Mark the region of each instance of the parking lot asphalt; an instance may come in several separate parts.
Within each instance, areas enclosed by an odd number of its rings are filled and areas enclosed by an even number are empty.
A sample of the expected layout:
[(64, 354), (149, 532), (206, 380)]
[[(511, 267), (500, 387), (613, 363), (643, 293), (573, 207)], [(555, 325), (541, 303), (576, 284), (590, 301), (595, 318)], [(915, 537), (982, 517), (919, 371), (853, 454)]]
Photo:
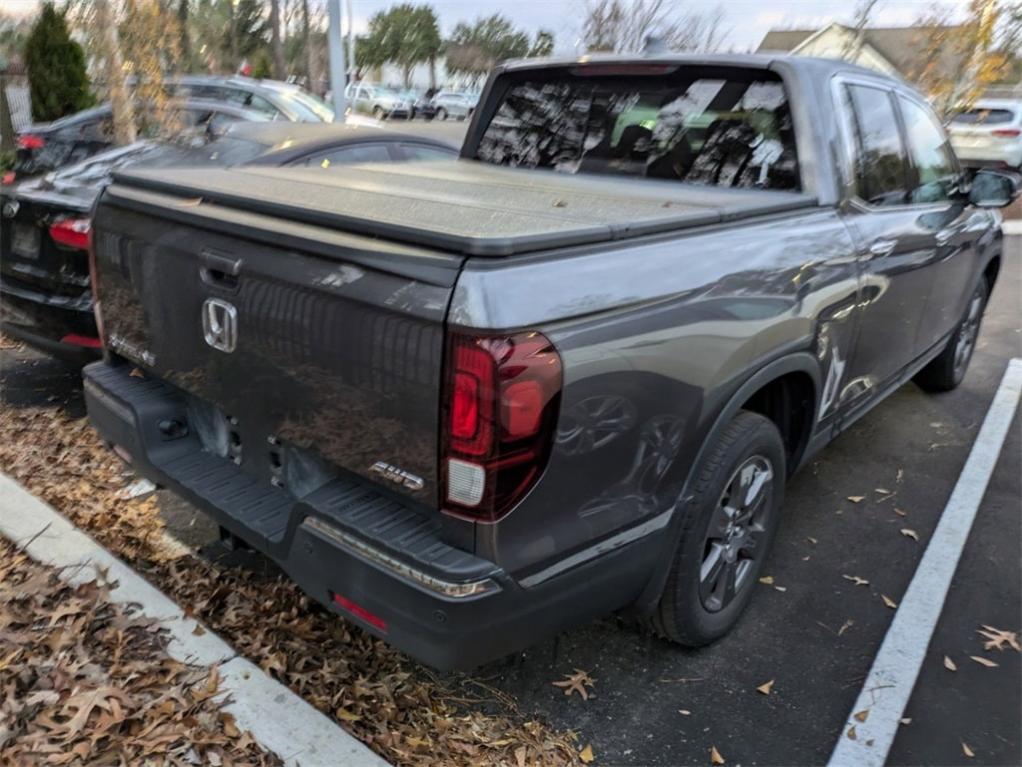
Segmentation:
[[(449, 675), (452, 684), (487, 684), (515, 698), (521, 713), (579, 733), (580, 745), (590, 744), (599, 765), (706, 765), (713, 746), (729, 764), (794, 765), (826, 763), (895, 612), (882, 597), (899, 603), (953, 488), (1009, 359), (1022, 356), (1022, 236), (1007, 239), (1005, 265), (987, 311), (981, 338), (965, 383), (954, 392), (933, 396), (908, 383), (813, 459), (789, 484), (781, 530), (766, 572), (773, 582), (763, 585), (735, 632), (713, 646), (692, 652), (677, 648), (614, 616), (542, 641), (519, 656), (489, 665), (467, 676)], [(1022, 763), (1022, 656), (1012, 650), (984, 652), (978, 630), (983, 624), (1016, 632), (1022, 626), (1021, 425), (1017, 412), (972, 530), (890, 756), (890, 764), (960, 765), (1016, 765)], [(80, 414), (81, 398), (74, 371), (32, 353), (2, 351), (0, 382), (7, 404), (55, 404)], [(224, 552), (211, 542), (217, 529), (183, 503), (162, 492), (161, 505), (172, 533), (215, 556)], [(551, 684), (580, 668), (595, 680), (588, 701)], [(989, 668), (969, 658), (988, 657), (999, 665)], [(769, 695), (756, 691), (770, 681)], [(944, 667), (946, 655), (958, 670)]]

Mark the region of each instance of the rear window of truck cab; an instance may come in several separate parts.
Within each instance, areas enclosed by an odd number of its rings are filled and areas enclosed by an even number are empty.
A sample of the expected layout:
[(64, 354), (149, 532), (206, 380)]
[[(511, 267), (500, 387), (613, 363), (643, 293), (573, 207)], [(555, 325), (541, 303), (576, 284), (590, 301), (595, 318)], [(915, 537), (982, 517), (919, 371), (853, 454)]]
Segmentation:
[(799, 191), (800, 183), (794, 131), (785, 85), (777, 75), (765, 70), (653, 65), (595, 65), (507, 74), (495, 83), (493, 97), (498, 101), (476, 151), (476, 159), (493, 164), (576, 173), (595, 173), (663, 179), (721, 187)]

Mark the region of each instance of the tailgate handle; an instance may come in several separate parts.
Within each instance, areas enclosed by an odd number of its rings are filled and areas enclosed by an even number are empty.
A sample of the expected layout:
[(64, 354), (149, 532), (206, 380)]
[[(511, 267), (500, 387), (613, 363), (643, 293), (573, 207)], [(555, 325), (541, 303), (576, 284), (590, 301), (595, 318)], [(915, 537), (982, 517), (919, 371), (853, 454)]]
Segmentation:
[(238, 278), (242, 264), (242, 259), (219, 254), (209, 251), (201, 251), (200, 260), (202, 264), (200, 268), (200, 275), (203, 281), (212, 286), (232, 290), (236, 290), (238, 286)]

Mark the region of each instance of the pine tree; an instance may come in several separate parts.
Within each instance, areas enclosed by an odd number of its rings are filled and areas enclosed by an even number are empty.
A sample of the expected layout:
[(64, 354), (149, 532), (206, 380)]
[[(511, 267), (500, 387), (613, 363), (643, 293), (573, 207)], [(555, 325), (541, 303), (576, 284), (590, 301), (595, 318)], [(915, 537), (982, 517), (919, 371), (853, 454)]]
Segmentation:
[(33, 27), (25, 46), (25, 57), (29, 78), (33, 118), (38, 121), (51, 121), (86, 108), (93, 103), (86, 71), (84, 54), (81, 46), (70, 38), (64, 16), (55, 9), (51, 2), (43, 6), (38, 20)]

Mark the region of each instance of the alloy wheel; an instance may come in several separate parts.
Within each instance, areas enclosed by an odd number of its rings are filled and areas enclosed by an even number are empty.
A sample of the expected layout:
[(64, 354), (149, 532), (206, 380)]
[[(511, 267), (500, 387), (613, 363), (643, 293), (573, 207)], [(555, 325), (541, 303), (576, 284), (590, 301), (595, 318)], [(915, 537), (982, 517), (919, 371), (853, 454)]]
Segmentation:
[(699, 594), (704, 608), (709, 612), (719, 612), (731, 604), (742, 590), (749, 587), (754, 563), (762, 548), (759, 544), (768, 528), (768, 518), (772, 511), (772, 503), (774, 472), (772, 463), (763, 455), (753, 455), (745, 460), (731, 475), (714, 509), (705, 535), (700, 573)]

